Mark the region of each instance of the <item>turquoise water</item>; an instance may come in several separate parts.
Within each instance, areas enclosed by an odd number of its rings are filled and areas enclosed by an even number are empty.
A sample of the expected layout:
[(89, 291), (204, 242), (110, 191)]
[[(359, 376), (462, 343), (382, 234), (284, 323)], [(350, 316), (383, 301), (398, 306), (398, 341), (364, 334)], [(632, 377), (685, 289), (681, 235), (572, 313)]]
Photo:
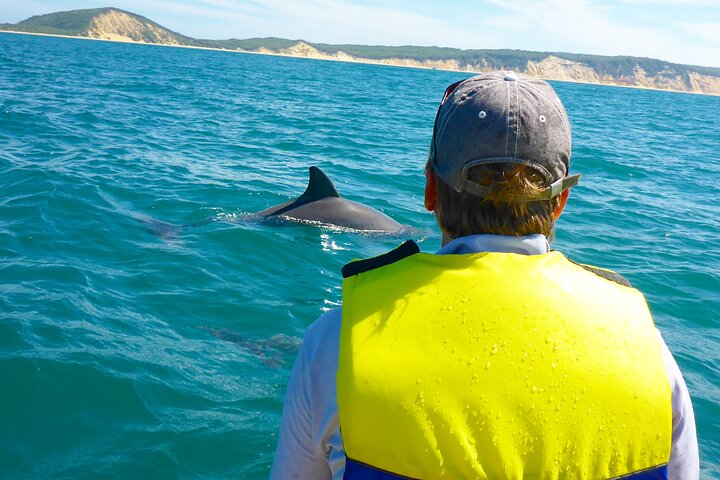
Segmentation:
[[(463, 74), (230, 53), (0, 34), (0, 477), (82, 479), (89, 478), (266, 478), (273, 455), (286, 381), (303, 331), (321, 312), (340, 303), (340, 267), (350, 259), (382, 253), (410, 236), (431, 252), (440, 245), (433, 217), (422, 209), (423, 169), (436, 106), (445, 86)], [(655, 318), (688, 381), (697, 417), (704, 478), (720, 478), (720, 260), (719, 256), (720, 98), (554, 82), (574, 124), (574, 169), (585, 174), (558, 225), (555, 247), (579, 261), (619, 270), (646, 294)], [(325, 169), (343, 196), (378, 208), (412, 229), (399, 236), (362, 235), (337, 229), (258, 222), (246, 215), (284, 201), (304, 190), (309, 164)]]

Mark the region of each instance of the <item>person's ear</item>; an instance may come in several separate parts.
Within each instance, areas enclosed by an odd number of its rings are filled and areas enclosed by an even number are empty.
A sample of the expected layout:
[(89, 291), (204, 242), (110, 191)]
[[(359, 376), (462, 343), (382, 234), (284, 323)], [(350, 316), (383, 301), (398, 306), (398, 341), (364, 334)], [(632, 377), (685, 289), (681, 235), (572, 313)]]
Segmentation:
[(437, 183), (435, 175), (429, 167), (425, 172), (426, 180), (424, 203), (426, 209), (431, 212), (435, 210), (437, 202)]
[(570, 191), (570, 189), (566, 189), (561, 193), (560, 198), (560, 202), (557, 207), (553, 212), (553, 218), (555, 221), (558, 219), (562, 212), (567, 202)]

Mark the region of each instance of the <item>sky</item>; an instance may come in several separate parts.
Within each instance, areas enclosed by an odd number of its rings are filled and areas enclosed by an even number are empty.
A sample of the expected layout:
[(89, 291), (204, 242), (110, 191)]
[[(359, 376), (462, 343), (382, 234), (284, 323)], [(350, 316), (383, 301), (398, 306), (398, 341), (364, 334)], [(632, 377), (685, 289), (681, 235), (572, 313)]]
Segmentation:
[(66, 10), (112, 6), (142, 15), (172, 30), (192, 37), (212, 39), (264, 37), (270, 36), (333, 44), (404, 45), (442, 46), (469, 49), (497, 49), (501, 48), (611, 55), (627, 55), (656, 58), (677, 63), (720, 67), (720, 0), (542, 0), (521, 2), (508, 0), (464, 0), (452, 1), (424, 0), (383, 2), (375, 0), (57, 0), (0, 0), (0, 23), (14, 23), (34, 15)]

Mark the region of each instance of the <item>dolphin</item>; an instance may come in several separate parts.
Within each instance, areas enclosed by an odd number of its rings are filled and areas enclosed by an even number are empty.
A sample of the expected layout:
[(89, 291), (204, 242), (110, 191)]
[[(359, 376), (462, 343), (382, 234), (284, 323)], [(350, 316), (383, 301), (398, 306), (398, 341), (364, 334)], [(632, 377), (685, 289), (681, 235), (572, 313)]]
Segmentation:
[(294, 356), (299, 351), (302, 340), (301, 338), (289, 336), (281, 333), (273, 335), (268, 338), (252, 337), (235, 330), (224, 328), (214, 328), (201, 326), (200, 328), (209, 332), (218, 339), (234, 343), (244, 350), (252, 354), (268, 367), (278, 368), (285, 364), (289, 357)]
[(279, 216), (292, 220), (317, 222), (362, 231), (371, 231), (387, 233), (394, 233), (403, 229), (402, 225), (380, 211), (365, 205), (342, 198), (329, 178), (321, 169), (313, 165), (309, 169), (309, 182), (303, 194), (296, 198), (285, 203), (268, 208), (256, 213), (267, 218)]

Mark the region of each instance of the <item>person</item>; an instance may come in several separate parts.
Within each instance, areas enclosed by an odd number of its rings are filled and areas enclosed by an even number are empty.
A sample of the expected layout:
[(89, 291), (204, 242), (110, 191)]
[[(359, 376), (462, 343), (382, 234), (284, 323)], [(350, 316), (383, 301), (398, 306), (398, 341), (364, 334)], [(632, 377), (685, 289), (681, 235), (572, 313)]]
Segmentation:
[(343, 307), (325, 313), (308, 328), (289, 381), (271, 479), (314, 479), (467, 478), (698, 479), (699, 465), (694, 417), (689, 395), (679, 368), (654, 325), (643, 297), (622, 276), (610, 271), (576, 263), (550, 248), (548, 240), (579, 174), (570, 174), (571, 134), (568, 118), (560, 99), (545, 81), (494, 71), (449, 86), (437, 113), (426, 171), (425, 207), (436, 215), (443, 246), (436, 254), (422, 254), (412, 241), (380, 257), (352, 262), (343, 268)]

